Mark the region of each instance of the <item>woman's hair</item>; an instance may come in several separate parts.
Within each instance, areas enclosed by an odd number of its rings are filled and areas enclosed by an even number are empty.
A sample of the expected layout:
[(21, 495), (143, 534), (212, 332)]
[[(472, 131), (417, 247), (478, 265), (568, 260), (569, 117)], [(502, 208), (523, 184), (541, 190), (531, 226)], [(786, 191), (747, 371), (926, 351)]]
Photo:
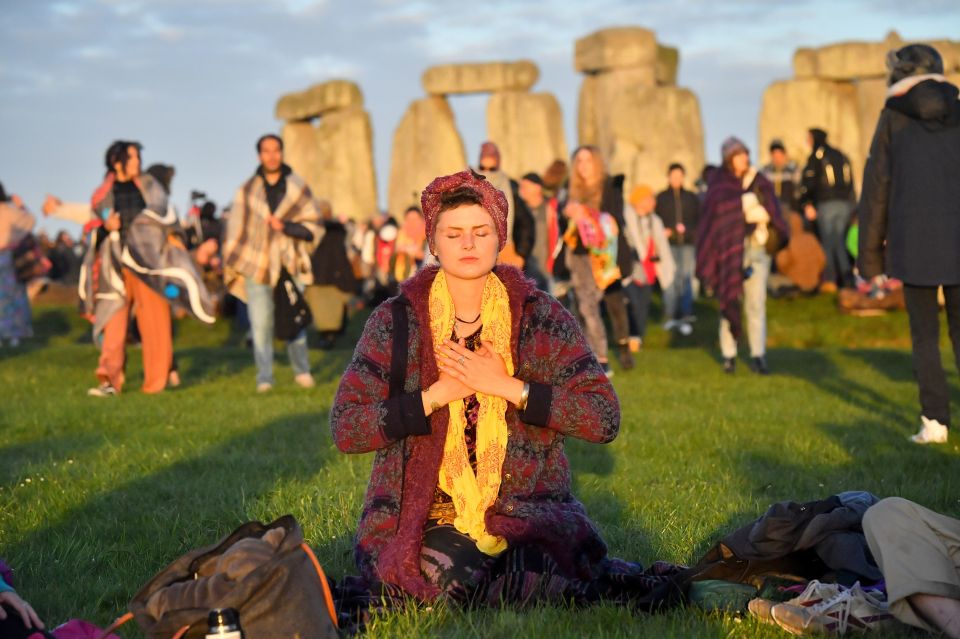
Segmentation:
[(135, 141), (117, 140), (110, 145), (107, 150), (105, 156), (105, 163), (108, 174), (115, 172), (115, 165), (119, 162), (123, 167), (130, 157), (130, 147), (136, 148), (138, 155), (142, 150), (142, 145)]
[(438, 215), (445, 211), (468, 205), (476, 205), (483, 206), (483, 199), (481, 195), (474, 190), (468, 187), (462, 187), (442, 193), (440, 199), (440, 206), (438, 211)]
[[(584, 145), (577, 148), (571, 156), (570, 187), (570, 198), (582, 201), (595, 208), (599, 208), (604, 180), (607, 176), (606, 167), (601, 152), (595, 145)], [(594, 167), (594, 173), (598, 178), (595, 184), (589, 185), (585, 183), (576, 166), (576, 157), (582, 151), (588, 151)]]

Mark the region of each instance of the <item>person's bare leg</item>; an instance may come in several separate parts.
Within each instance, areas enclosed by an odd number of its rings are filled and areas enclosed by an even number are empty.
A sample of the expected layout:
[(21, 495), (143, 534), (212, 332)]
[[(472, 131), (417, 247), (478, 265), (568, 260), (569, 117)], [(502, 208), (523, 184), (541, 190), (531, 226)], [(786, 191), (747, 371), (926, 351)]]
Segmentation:
[(918, 615), (943, 632), (945, 637), (952, 639), (960, 639), (960, 600), (946, 597), (926, 594), (918, 594), (907, 598)]

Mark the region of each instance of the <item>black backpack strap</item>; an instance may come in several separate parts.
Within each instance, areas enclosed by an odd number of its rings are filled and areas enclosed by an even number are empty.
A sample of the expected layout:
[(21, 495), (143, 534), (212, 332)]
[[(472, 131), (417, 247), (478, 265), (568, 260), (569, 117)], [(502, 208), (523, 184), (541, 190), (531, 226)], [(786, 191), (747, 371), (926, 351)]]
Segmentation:
[(408, 358), (408, 347), (409, 329), (406, 300), (402, 296), (398, 296), (391, 301), (392, 324), (393, 328), (389, 396), (394, 397), (400, 395), (403, 391), (403, 385), (405, 380)]

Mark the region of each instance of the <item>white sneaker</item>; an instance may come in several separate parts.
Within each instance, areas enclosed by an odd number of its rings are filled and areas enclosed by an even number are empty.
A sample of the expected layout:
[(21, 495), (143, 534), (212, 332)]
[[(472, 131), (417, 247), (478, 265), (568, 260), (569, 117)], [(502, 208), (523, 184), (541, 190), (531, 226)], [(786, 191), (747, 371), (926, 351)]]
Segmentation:
[(9, 346), (13, 348), (16, 348), (20, 346), (20, 339), (18, 338), (11, 338), (9, 341)]
[(678, 329), (679, 333), (683, 336), (689, 336), (692, 334), (693, 330), (692, 326), (686, 322), (679, 322)]
[(261, 394), (266, 393), (272, 390), (273, 386), (271, 383), (263, 382), (258, 384), (257, 383), (256, 392)]
[(947, 443), (949, 428), (935, 420), (921, 416), (921, 427), (917, 434), (910, 436), (910, 441), (920, 444), (937, 443)]
[(663, 324), (663, 329), (666, 331), (670, 331), (677, 327), (679, 323), (677, 320), (672, 319), (667, 321)]
[(294, 379), (295, 383), (304, 388), (312, 388), (316, 385), (314, 379), (310, 373), (304, 373), (302, 374), (296, 375)]
[[(795, 635), (822, 633), (842, 635), (852, 632), (863, 632), (877, 629), (882, 626), (894, 623), (894, 618), (888, 609), (887, 602), (878, 594), (865, 592), (857, 582), (849, 589), (831, 584), (823, 584), (815, 581), (810, 584), (817, 584), (819, 590), (814, 593), (814, 597), (823, 597), (816, 603), (794, 603), (799, 597), (791, 601), (773, 606), (770, 612), (777, 625)], [(835, 589), (836, 593), (829, 597), (825, 595)]]
[(110, 397), (117, 395), (117, 391), (109, 382), (102, 382), (99, 386), (88, 389), (87, 396), (103, 398)]

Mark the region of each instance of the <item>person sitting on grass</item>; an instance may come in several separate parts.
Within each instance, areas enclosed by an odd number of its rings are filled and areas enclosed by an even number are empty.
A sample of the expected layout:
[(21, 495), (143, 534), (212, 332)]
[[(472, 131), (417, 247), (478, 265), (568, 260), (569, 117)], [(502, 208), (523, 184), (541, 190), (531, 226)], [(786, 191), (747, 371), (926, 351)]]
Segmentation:
[(515, 267), (495, 262), (506, 241), (507, 202), (504, 194), (478, 174), (468, 170), (434, 180), (422, 194), (428, 242), (440, 265), (425, 267), (401, 286), (401, 294), (378, 307), (371, 315), (336, 394), (330, 419), (334, 442), (343, 453), (377, 452), (357, 532), (355, 559), (367, 583), (394, 586), (424, 602), (438, 598), (491, 605), (537, 601), (624, 599), (637, 594), (640, 565), (608, 558), (605, 544), (581, 503), (571, 493), (569, 464), (562, 445), (566, 436), (604, 444), (617, 437), (620, 421), (619, 399), (571, 314), (554, 298), (541, 291)]
[[(30, 604), (18, 595), (12, 585), (12, 573), (5, 563), (0, 560), (0, 637), (7, 639), (17, 639), (35, 636), (43, 631), (45, 626)], [(44, 637), (49, 636), (43, 633)]]

